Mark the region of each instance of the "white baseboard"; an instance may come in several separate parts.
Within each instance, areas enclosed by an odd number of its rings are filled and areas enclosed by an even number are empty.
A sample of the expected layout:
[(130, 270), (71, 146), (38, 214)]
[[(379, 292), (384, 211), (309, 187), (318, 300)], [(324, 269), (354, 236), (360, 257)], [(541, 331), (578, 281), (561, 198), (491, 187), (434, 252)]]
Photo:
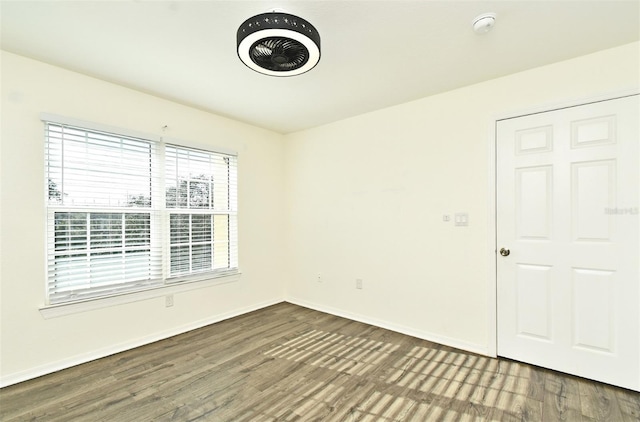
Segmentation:
[(201, 320), (149, 335), (144, 337), (114, 345), (101, 349), (81, 354), (65, 359), (15, 373), (6, 375), (0, 378), (0, 388), (4, 387), (58, 371), (105, 357), (158, 341), (228, 319), (274, 305), (283, 301), (282, 299), (275, 299), (246, 307), (215, 315)]
[[(0, 388), (15, 384), (108, 356), (148, 344), (190, 331), (228, 319), (283, 302), (283, 299), (274, 299), (257, 304), (212, 316), (208, 318), (156, 333), (147, 336), (78, 355), (72, 357), (1, 377), (0, 382)], [(427, 332), (350, 312), (310, 302), (292, 297), (287, 297), (284, 301), (297, 305), (382, 328), (429, 341), (482, 355), (491, 356), (490, 351), (487, 346), (463, 341), (456, 339)]]
[(317, 304), (293, 297), (287, 297), (286, 302), (345, 318), (364, 323), (414, 337), (481, 355), (492, 357), (491, 352), (487, 345), (472, 343), (420, 330), (389, 322), (334, 308)]

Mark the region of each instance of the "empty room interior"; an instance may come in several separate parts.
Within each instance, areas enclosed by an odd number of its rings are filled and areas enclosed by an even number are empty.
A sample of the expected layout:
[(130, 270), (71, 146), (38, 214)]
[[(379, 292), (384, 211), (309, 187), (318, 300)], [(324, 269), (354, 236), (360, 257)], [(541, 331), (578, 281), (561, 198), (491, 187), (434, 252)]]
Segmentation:
[(640, 1), (608, 1), (311, 1), (1, 1), (0, 262), (0, 421), (321, 421), (640, 421)]

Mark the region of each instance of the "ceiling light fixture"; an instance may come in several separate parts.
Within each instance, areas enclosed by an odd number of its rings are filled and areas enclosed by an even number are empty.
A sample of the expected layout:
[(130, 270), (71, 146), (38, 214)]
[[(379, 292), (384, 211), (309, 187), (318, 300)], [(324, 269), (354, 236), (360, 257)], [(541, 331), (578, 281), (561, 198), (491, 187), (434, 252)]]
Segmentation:
[(320, 59), (320, 35), (314, 26), (304, 19), (278, 10), (274, 10), (269, 12), (257, 15), (245, 21), (239, 28), (237, 32), (237, 48), (238, 56), (245, 65), (258, 72), (272, 76), (292, 76), (304, 73), (316, 66)]
[(476, 17), (472, 22), (472, 26), (474, 31), (478, 34), (483, 34), (488, 32), (492, 29), (495, 24), (496, 20), (496, 13), (485, 13)]

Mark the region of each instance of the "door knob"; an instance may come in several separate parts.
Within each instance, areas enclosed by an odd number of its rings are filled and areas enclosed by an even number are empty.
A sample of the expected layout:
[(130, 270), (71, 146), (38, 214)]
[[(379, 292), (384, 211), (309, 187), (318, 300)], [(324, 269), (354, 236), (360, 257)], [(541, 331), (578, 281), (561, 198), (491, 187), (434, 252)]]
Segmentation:
[(500, 254), (505, 257), (509, 255), (510, 255), (510, 251), (509, 249), (501, 248), (499, 251)]

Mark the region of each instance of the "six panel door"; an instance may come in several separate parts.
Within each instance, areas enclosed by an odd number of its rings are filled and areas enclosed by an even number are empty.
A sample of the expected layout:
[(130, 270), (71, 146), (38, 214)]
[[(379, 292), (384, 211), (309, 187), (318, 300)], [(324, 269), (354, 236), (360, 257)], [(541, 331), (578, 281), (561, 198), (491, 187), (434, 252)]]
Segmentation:
[(639, 209), (639, 95), (498, 121), (497, 126), (497, 247), (505, 249), (497, 257), (498, 355), (572, 374), (640, 391), (640, 290)]

